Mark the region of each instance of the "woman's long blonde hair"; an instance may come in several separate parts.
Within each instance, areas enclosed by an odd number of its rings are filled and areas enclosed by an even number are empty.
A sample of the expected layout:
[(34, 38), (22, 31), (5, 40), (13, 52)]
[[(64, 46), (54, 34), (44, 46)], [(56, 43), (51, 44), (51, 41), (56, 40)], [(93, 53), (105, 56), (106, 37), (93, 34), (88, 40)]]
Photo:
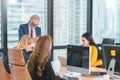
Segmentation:
[(35, 65), (37, 65), (37, 69), (38, 71), (36, 73), (37, 75), (42, 76), (42, 71), (43, 71), (48, 60), (50, 56), (50, 51), (51, 51), (50, 47), (52, 42), (52, 38), (48, 35), (43, 36), (39, 37), (38, 42), (37, 40), (36, 46), (29, 59), (28, 65), (28, 69), (32, 77), (35, 73), (34, 74)]
[(30, 44), (34, 43), (34, 40), (27, 35), (24, 35), (21, 39), (20, 41), (16, 47), (16, 48), (21, 49), (26, 49)]

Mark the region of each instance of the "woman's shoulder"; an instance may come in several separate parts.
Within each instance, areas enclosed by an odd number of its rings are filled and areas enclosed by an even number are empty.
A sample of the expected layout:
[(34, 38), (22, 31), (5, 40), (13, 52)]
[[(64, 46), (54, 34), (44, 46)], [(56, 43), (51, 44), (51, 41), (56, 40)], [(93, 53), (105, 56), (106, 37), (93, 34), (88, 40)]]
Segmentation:
[(94, 48), (98, 48), (94, 45), (91, 45), (90, 47)]
[(97, 46), (93, 45), (89, 46), (93, 49), (97, 49)]
[(46, 63), (46, 67), (52, 66), (51, 65), (51, 61), (49, 59)]

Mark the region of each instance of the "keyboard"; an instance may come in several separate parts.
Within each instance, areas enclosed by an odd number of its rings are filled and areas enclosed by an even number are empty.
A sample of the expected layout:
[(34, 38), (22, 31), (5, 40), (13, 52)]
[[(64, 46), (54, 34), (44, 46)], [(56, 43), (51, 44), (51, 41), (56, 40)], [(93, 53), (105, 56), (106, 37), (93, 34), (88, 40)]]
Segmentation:
[(115, 73), (113, 74), (120, 75), (120, 72), (113, 72)]
[(94, 75), (103, 75), (107, 73), (105, 72), (92, 72), (89, 74)]
[(64, 80), (78, 80), (80, 79), (73, 77), (65, 76), (61, 79)]
[(120, 75), (113, 75), (113, 79), (120, 80)]

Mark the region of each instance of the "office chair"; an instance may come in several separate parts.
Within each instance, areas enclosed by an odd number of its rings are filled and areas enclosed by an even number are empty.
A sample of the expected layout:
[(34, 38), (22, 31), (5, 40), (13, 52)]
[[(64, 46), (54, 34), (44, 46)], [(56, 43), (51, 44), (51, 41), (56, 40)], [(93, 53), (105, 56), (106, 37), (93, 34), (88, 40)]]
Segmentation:
[(19, 65), (25, 65), (25, 62), (23, 54), (21, 49), (11, 48), (9, 49), (8, 50), (8, 56), (9, 62), (10, 64)]
[(25, 62), (23, 54), (21, 49), (11, 48), (12, 49), (8, 49), (8, 54), (9, 64), (10, 70), (13, 80), (32, 80), (28, 71), (25, 65)]
[(10, 80), (6, 71), (1, 58), (0, 59), (0, 80)]
[(105, 64), (104, 55), (103, 54), (102, 45), (106, 44), (109, 45), (114, 45), (115, 43), (115, 39), (109, 38), (103, 38), (101, 46), (99, 46), (99, 53), (101, 56), (103, 63), (102, 67), (103, 66), (104, 68)]
[(24, 66), (20, 66), (9, 64), (12, 76), (13, 80), (32, 80), (27, 68)]
[(102, 44), (107, 44), (114, 45), (115, 44), (115, 40), (111, 38), (103, 38)]

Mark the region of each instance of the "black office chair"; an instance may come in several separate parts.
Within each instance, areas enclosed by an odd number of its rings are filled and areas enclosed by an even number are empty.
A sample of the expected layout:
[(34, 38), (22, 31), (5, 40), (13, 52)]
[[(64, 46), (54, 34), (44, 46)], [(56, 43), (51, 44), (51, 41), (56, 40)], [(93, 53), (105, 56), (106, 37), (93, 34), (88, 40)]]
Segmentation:
[(98, 48), (100, 50), (98, 51), (101, 56), (102, 62), (103, 60), (103, 65), (102, 65), (104, 68), (105, 64), (104, 55), (103, 54), (102, 45), (106, 44), (111, 45), (115, 45), (115, 39), (111, 38), (103, 38), (101, 46), (100, 44)]
[(103, 38), (102, 44), (107, 44), (114, 45), (115, 43), (115, 39), (109, 38)]

